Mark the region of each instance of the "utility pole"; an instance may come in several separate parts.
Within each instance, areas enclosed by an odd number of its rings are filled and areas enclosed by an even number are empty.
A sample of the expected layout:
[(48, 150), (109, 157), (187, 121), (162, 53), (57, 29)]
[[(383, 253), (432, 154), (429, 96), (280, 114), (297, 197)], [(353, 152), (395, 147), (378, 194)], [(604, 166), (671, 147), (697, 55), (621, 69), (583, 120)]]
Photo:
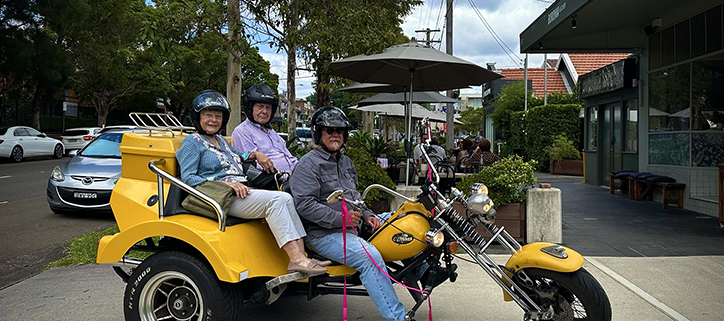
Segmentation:
[(436, 32), (440, 32), (440, 30), (438, 29), (431, 30), (430, 28), (427, 28), (423, 30), (415, 30), (415, 32), (425, 32), (426, 34), (426, 39), (425, 41), (426, 47), (430, 47), (431, 43), (439, 43), (442, 41), (438, 40), (431, 40), (431, 36), (430, 38), (431, 33)]
[(527, 111), (528, 107), (528, 53), (526, 53), (524, 64), (524, 110)]
[(544, 54), (544, 105), (547, 105), (547, 69), (548, 67), (547, 54)]
[[(453, 0), (447, 0), (446, 4), (447, 8), (446, 13), (446, 53), (452, 55), (453, 53)], [(454, 141), (455, 134), (454, 129), (454, 107), (452, 103), (448, 103), (446, 108), (446, 148), (451, 149), (455, 148)], [(453, 90), (447, 90), (447, 97), (453, 98)]]

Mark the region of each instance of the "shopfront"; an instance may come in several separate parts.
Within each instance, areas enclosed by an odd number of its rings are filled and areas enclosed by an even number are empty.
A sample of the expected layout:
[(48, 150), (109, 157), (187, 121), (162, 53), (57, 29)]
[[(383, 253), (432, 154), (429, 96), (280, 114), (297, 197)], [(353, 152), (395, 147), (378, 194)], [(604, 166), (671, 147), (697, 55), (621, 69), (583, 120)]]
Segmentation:
[[(577, 0), (556, 2), (521, 34), (521, 52), (628, 52), (634, 60), (636, 72), (616, 74), (612, 65), (597, 70), (598, 75), (582, 75), (578, 85), (585, 101), (584, 112), (585, 118), (586, 182), (597, 185), (608, 185), (607, 175), (609, 171), (620, 169), (649, 172), (672, 177), (686, 185), (684, 208), (716, 216), (718, 209), (717, 165), (724, 163), (724, 11), (721, 1), (653, 1), (615, 2), (599, 0)], [(653, 197), (660, 200), (661, 194)]]

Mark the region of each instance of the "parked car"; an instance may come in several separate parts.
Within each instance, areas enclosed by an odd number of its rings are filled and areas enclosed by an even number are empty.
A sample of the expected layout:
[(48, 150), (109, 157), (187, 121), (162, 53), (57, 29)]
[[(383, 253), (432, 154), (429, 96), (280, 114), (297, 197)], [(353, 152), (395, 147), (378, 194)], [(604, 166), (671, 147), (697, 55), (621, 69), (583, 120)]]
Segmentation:
[(100, 127), (84, 127), (80, 128), (76, 128), (68, 129), (63, 132), (61, 136), (61, 140), (64, 144), (66, 153), (70, 152), (72, 150), (77, 150), (85, 146), (91, 141), (98, 136), (101, 129)]
[(104, 126), (99, 132), (99, 134), (102, 134), (110, 131), (123, 130), (130, 129), (134, 129), (138, 127), (134, 125), (114, 125), (112, 126)]
[(59, 213), (73, 211), (90, 211), (112, 213), (109, 203), (112, 190), (116, 182), (121, 176), (121, 155), (119, 148), (124, 132), (132, 131), (128, 129), (117, 129), (100, 135), (79, 151), (66, 163), (56, 166), (52, 171), (47, 186), (47, 200), (52, 212)]
[(48, 156), (52, 156), (55, 158), (62, 158), (64, 154), (64, 146), (62, 142), (56, 139), (49, 137), (45, 134), (33, 128), (24, 126), (14, 126), (12, 127), (0, 127), (0, 157), (5, 157), (15, 162), (21, 162), (25, 157)]
[(301, 146), (308, 146), (308, 144), (312, 139), (312, 133), (310, 128), (297, 127), (296, 130), (296, 135), (298, 138)]

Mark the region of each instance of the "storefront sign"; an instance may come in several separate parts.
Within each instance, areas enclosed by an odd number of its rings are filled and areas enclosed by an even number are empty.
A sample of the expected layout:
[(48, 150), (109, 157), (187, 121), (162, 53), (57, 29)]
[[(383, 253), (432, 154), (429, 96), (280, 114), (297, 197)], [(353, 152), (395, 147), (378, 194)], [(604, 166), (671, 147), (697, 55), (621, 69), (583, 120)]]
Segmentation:
[(561, 12), (566, 9), (566, 3), (564, 2), (558, 6), (554, 8), (553, 9), (548, 15), (548, 25), (549, 25), (559, 17)]
[(580, 76), (578, 82), (579, 98), (584, 98), (599, 94), (608, 92), (623, 88), (632, 87), (635, 73), (635, 60), (622, 60)]

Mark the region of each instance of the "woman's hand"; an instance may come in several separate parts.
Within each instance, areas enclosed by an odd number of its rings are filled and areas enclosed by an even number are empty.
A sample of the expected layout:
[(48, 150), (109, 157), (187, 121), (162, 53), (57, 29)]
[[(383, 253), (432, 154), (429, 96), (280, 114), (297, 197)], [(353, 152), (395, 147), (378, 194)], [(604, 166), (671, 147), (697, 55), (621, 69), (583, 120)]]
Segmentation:
[(274, 165), (272, 160), (260, 151), (255, 151), (257, 152), (254, 152), (257, 162), (267, 173), (271, 173), (275, 170)]
[(250, 191), (248, 187), (242, 183), (238, 182), (232, 182), (222, 181), (226, 184), (232, 187), (235, 191), (237, 197), (244, 198), (250, 193)]

